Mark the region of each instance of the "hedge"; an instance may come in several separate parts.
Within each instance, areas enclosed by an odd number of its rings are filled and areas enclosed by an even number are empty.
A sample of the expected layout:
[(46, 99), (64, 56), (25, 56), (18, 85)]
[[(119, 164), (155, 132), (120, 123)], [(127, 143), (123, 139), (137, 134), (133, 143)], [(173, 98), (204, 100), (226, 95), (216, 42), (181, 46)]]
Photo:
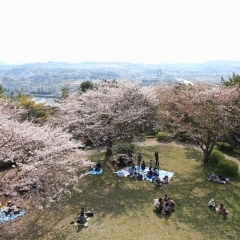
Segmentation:
[(217, 165), (219, 161), (224, 160), (225, 160), (225, 155), (221, 152), (217, 150), (213, 150), (210, 155), (209, 160), (211, 164), (216, 165)]
[(233, 152), (234, 149), (232, 145), (228, 143), (222, 142), (217, 142), (216, 145), (220, 150), (226, 151)]
[(158, 132), (156, 136), (157, 140), (160, 141), (170, 141), (172, 138), (172, 134), (167, 132)]
[(116, 148), (118, 153), (123, 153), (134, 152), (135, 146), (133, 143), (122, 143), (118, 144)]
[(217, 170), (227, 176), (236, 176), (238, 173), (238, 164), (235, 162), (230, 160), (224, 159), (226, 160), (220, 160), (217, 165)]

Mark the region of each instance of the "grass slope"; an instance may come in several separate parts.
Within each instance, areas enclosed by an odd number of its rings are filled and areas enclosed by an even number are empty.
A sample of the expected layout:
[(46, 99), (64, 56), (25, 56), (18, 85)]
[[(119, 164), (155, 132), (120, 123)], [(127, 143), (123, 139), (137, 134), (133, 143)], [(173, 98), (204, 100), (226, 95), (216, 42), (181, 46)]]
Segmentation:
[[(240, 186), (239, 179), (231, 179), (231, 185), (219, 185), (206, 180), (206, 176), (212, 173), (212, 169), (201, 162), (201, 153), (192, 149), (185, 149), (168, 146), (151, 146), (142, 148), (137, 148), (134, 156), (141, 152), (146, 163), (153, 158), (155, 150), (159, 151), (161, 169), (174, 172), (173, 180), (166, 187), (156, 186), (151, 183), (132, 180), (118, 177), (112, 173), (118, 169), (111, 165), (108, 159), (101, 153), (91, 157), (93, 161), (102, 160), (104, 171), (102, 175), (89, 175), (82, 179), (79, 184), (80, 192), (72, 191), (72, 196), (57, 204), (53, 204), (51, 210), (43, 211), (29, 210), (27, 214), (14, 222), (8, 223), (8, 232), (4, 231), (4, 239), (82, 239), (123, 239), (175, 239), (237, 239), (240, 231)], [(155, 213), (152, 203), (153, 199), (161, 197), (166, 193), (176, 202), (175, 212), (169, 216)], [(81, 227), (76, 228), (69, 223), (74, 219), (81, 206), (96, 212), (94, 217), (92, 217), (88, 228)], [(224, 218), (208, 208), (207, 203), (213, 197), (218, 204), (223, 203), (231, 214)]]

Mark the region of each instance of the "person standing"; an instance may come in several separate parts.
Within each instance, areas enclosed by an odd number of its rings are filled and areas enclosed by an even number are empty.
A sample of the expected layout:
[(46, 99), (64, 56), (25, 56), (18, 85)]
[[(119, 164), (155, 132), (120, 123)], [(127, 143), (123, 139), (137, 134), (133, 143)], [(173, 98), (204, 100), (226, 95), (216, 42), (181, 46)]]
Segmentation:
[(139, 153), (138, 158), (138, 166), (141, 166), (142, 157), (141, 153)]
[(155, 166), (159, 168), (159, 159), (158, 152), (156, 149), (154, 156), (155, 154)]

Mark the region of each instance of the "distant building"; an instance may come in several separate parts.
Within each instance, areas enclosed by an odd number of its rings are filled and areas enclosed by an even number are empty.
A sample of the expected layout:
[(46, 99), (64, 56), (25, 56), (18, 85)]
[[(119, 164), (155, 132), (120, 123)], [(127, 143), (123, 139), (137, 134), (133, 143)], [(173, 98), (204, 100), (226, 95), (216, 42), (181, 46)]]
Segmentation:
[(158, 68), (157, 75), (158, 78), (162, 76), (162, 71), (163, 70), (159, 69)]
[(162, 83), (162, 79), (151, 77), (153, 78), (146, 79), (142, 79), (141, 84), (142, 85), (146, 86), (146, 85), (161, 84)]
[(171, 83), (176, 84), (183, 84), (190, 85), (188, 84), (193, 85), (193, 82), (183, 79), (179, 78), (172, 78), (171, 81)]

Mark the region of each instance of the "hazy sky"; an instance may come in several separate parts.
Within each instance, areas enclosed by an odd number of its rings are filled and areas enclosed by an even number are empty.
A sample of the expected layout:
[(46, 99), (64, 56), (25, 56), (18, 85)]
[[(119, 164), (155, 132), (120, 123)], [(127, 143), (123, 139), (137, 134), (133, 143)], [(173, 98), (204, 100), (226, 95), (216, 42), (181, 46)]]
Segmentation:
[(0, 61), (11, 63), (16, 63), (56, 61), (76, 62), (91, 61), (119, 61), (139, 63), (203, 62), (207, 60), (240, 60), (239, 4), (238, 0), (161, 0), (0, 0)]

